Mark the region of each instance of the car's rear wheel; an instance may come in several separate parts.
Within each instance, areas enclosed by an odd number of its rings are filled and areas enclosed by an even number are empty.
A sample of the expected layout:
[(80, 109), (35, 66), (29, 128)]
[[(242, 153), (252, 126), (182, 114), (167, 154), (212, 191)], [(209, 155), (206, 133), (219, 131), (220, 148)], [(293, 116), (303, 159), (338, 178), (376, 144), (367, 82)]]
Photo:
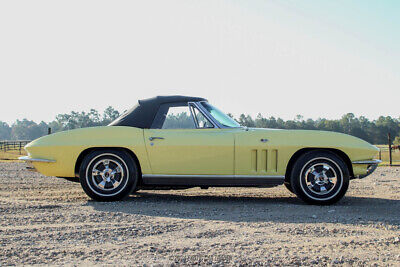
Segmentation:
[(135, 162), (129, 154), (123, 151), (117, 150), (95, 150), (87, 155), (82, 162), (79, 173), (81, 186), (88, 196), (97, 201), (111, 201), (120, 200), (127, 196), (136, 187), (138, 179), (138, 169)]
[(300, 156), (294, 165), (291, 174), (291, 185), (295, 194), (304, 201), (311, 204), (316, 204), (323, 205), (332, 204), (340, 200), (345, 194), (349, 185), (349, 171), (343, 160), (333, 152), (320, 150), (318, 151), (311, 151)]

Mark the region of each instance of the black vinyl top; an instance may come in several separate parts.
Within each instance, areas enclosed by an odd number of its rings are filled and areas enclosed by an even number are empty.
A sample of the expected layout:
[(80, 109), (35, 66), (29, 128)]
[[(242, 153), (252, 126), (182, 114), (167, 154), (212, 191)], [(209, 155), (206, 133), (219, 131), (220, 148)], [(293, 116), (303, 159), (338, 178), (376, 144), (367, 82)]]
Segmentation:
[(142, 100), (139, 100), (137, 104), (114, 121), (108, 125), (111, 126), (127, 126), (141, 128), (150, 128), (152, 124), (156, 114), (161, 104), (176, 103), (182, 103), (203, 101), (207, 101), (206, 99), (197, 97), (183, 96), (175, 95), (177, 96), (158, 96)]

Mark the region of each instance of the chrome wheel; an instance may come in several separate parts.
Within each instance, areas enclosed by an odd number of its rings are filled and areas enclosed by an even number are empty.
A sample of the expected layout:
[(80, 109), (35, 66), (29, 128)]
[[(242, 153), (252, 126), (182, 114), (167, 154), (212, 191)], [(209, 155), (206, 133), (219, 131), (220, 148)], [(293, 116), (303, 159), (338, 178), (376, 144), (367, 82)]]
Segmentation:
[(114, 201), (124, 199), (132, 190), (136, 189), (139, 177), (138, 166), (132, 156), (126, 151), (122, 149), (96, 149), (90, 152), (84, 157), (80, 167), (79, 174), (81, 185), (86, 194), (94, 200), (101, 201)]
[(300, 172), (299, 178), (299, 182), (301, 190), (308, 198), (319, 201), (326, 201), (334, 198), (341, 191), (343, 184), (343, 174), (342, 169), (335, 160), (327, 157), (317, 157), (310, 160), (306, 162)]
[(290, 184), (292, 187), (295, 194), (304, 201), (311, 204), (325, 205), (332, 204), (340, 200), (346, 192), (348, 188), (350, 175), (349, 170), (343, 159), (331, 151), (321, 150), (312, 150), (300, 156), (295, 163), (291, 171)]
[(124, 176), (124, 171), (120, 163), (114, 160), (110, 159), (104, 159), (99, 161), (93, 166), (92, 173), (92, 181), (95, 186), (100, 189), (107, 191), (112, 190), (116, 188), (120, 185), (122, 180)]
[(91, 160), (87, 165), (85, 172), (85, 179), (90, 190), (94, 193), (99, 196), (108, 197), (117, 195), (125, 189), (129, 179), (129, 172), (128, 167), (124, 159), (120, 157), (115, 153), (104, 153), (95, 156)]
[(336, 184), (337, 184), (338, 176), (334, 168), (329, 165), (330, 164), (324, 163), (317, 163), (312, 165), (306, 170), (305, 175), (305, 181), (308, 188), (312, 193), (319, 195), (325, 195), (330, 193), (334, 189)]

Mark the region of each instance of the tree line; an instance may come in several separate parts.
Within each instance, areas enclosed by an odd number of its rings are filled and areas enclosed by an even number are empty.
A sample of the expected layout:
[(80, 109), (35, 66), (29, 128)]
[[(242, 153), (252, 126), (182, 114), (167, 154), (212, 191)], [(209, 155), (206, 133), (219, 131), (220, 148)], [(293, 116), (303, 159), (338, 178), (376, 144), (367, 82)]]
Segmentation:
[(10, 125), (4, 122), (0, 121), (0, 140), (33, 140), (42, 136), (48, 134), (48, 128), (51, 128), (52, 133), (79, 128), (101, 126), (107, 125), (121, 115), (116, 109), (110, 106), (101, 114), (96, 110), (91, 108), (89, 112), (77, 112), (73, 111), (68, 114), (58, 114), (54, 120), (48, 123), (42, 121), (38, 124), (31, 120), (25, 119), (16, 121)]
[[(297, 129), (333, 131), (349, 134), (365, 140), (373, 144), (388, 144), (388, 139), (387, 134), (390, 133), (394, 144), (400, 144), (400, 118), (393, 118), (390, 116), (381, 116), (375, 120), (370, 120), (363, 116), (357, 117), (352, 113), (348, 113), (344, 115), (339, 119), (330, 119), (320, 118), (315, 120), (311, 119), (304, 119), (301, 115), (297, 115), (295, 119), (291, 120), (284, 120), (280, 118), (270, 117), (264, 117), (260, 113), (254, 117), (248, 115), (242, 114), (236, 119), (241, 125), (249, 127), (264, 128)], [(54, 120), (48, 123), (43, 121), (39, 123), (25, 119), (16, 121), (10, 125), (5, 122), (0, 121), (0, 140), (32, 140), (47, 134), (49, 127), (54, 132), (86, 127), (90, 127), (107, 125), (119, 116), (120, 112), (110, 106), (101, 115), (97, 110), (92, 109), (88, 112), (77, 112), (73, 111), (68, 114), (58, 114)]]
[(241, 114), (237, 120), (241, 125), (249, 127), (264, 128), (293, 129), (318, 130), (339, 132), (358, 137), (372, 144), (388, 144), (388, 134), (390, 132), (392, 144), (400, 144), (400, 118), (393, 118), (390, 116), (381, 116), (376, 120), (370, 120), (363, 116), (357, 117), (352, 113), (347, 113), (339, 119), (331, 119), (320, 118), (315, 120), (311, 119), (305, 120), (301, 115), (297, 115), (294, 120), (285, 120), (273, 117), (266, 118), (259, 114), (254, 118), (248, 115)]

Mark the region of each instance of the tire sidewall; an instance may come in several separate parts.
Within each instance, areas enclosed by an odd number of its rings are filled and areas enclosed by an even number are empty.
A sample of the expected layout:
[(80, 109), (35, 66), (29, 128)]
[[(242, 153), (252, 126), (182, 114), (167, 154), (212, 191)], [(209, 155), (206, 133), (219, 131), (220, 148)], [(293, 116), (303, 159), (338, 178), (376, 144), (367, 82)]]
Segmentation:
[[(124, 151), (118, 150), (111, 150), (105, 149), (103, 150), (96, 150), (91, 152), (86, 156), (82, 162), (79, 173), (80, 181), (82, 187), (86, 194), (93, 199), (99, 201), (111, 201), (120, 200), (128, 196), (131, 191), (135, 189), (137, 184), (138, 178), (138, 174), (137, 167), (135, 162), (129, 154)], [(124, 175), (121, 188), (117, 188), (113, 190), (106, 191), (98, 188), (94, 185), (90, 174), (94, 164), (100, 160), (105, 158), (109, 158), (120, 163), (124, 170)]]
[[(343, 197), (347, 190), (349, 185), (349, 171), (346, 165), (342, 159), (334, 153), (329, 151), (311, 151), (299, 157), (294, 166), (291, 173), (291, 185), (295, 194), (304, 201), (311, 204), (327, 205), (332, 204), (338, 201)], [(308, 189), (305, 183), (304, 174), (308, 167), (316, 163), (328, 163), (332, 167), (338, 175), (338, 179), (334, 189), (326, 195), (322, 196), (314, 193)]]

